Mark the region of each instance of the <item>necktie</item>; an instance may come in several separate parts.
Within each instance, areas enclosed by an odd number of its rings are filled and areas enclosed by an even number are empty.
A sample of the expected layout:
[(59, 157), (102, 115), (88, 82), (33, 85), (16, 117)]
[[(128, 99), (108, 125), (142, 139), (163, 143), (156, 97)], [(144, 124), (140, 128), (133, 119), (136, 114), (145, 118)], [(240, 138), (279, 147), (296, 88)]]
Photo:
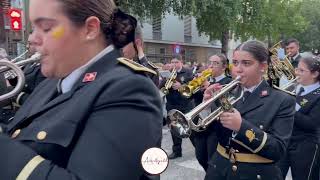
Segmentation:
[(301, 94), (305, 91), (303, 87), (302, 87), (299, 89), (299, 93), (298, 91), (297, 96), (301, 96)]
[(245, 91), (242, 98), (242, 102), (243, 102), (248, 98), (251, 93), (250, 91)]
[(215, 78), (211, 78), (210, 81), (211, 85), (212, 84), (216, 83), (216, 79)]
[(59, 80), (57, 84), (56, 89), (54, 93), (50, 99), (50, 101), (51, 101), (57, 97), (62, 94), (61, 85), (61, 80)]

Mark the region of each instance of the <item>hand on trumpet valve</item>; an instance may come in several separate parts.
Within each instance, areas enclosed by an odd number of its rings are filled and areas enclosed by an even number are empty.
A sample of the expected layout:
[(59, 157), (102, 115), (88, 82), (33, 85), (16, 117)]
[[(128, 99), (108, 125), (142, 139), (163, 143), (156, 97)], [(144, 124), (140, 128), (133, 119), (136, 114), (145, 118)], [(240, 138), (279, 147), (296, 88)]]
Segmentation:
[(214, 92), (219, 91), (222, 87), (223, 86), (218, 83), (216, 83), (214, 84), (209, 86), (205, 89), (204, 94), (203, 101), (206, 101), (213, 97), (214, 93)]
[(201, 87), (201, 90), (205, 90), (210, 86), (210, 82), (207, 80), (205, 81), (204, 82)]
[(239, 111), (233, 108), (231, 112), (223, 112), (220, 116), (219, 118), (222, 125), (224, 127), (237, 132), (239, 131), (241, 127), (242, 119), (241, 115)]
[(173, 83), (172, 87), (174, 90), (178, 90), (181, 86), (181, 83), (177, 81), (174, 83)]

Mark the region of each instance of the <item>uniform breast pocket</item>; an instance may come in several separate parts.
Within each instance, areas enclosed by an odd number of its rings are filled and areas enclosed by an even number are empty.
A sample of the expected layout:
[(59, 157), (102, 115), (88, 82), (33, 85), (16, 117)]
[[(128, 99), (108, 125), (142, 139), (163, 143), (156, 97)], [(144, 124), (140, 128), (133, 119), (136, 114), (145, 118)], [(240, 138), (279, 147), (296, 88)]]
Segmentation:
[(58, 124), (39, 124), (37, 123), (31, 124), (27, 127), (22, 129), (18, 129), (13, 132), (12, 136), (17, 136), (14, 138), (16, 138), (21, 141), (34, 141), (38, 143), (42, 143), (53, 144), (59, 145), (63, 147), (68, 147), (71, 143), (75, 135), (77, 126), (75, 125), (70, 122), (64, 121), (66, 122), (61, 122)]

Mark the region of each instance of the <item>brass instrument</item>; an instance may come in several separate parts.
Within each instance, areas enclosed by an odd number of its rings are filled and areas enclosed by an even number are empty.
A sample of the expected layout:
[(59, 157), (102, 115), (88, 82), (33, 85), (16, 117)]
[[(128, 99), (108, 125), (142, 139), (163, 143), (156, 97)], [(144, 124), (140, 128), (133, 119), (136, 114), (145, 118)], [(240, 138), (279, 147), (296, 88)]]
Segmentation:
[(189, 98), (194, 94), (199, 91), (203, 83), (211, 76), (212, 76), (212, 69), (207, 69), (203, 71), (200, 76), (192, 80), (187, 84), (181, 86), (183, 87), (179, 88), (179, 92), (185, 97)]
[(291, 63), (287, 56), (287, 54), (283, 60), (281, 60), (278, 56), (278, 51), (281, 47), (281, 41), (277, 43), (272, 47), (268, 50), (271, 52), (271, 62), (272, 68), (274, 72), (270, 75), (272, 76), (271, 78), (273, 79), (282, 78), (280, 77), (284, 75), (288, 80), (292, 80), (295, 79), (295, 72), (294, 68)]
[[(175, 135), (182, 138), (186, 138), (190, 136), (192, 130), (199, 132), (205, 130), (207, 126), (219, 117), (223, 112), (227, 111), (231, 111), (233, 107), (232, 107), (236, 102), (242, 98), (243, 94), (243, 90), (240, 86), (240, 78), (239, 76), (234, 80), (226, 85), (219, 91), (215, 92), (212, 98), (207, 101), (203, 102), (197, 106), (188, 113), (184, 114), (178, 110), (174, 109), (168, 112), (168, 117), (170, 121), (171, 132)], [(206, 117), (200, 120), (196, 123), (192, 120), (197, 116), (204, 110), (211, 107), (211, 105), (217, 100), (219, 100), (221, 105), (213, 112)], [(236, 90), (238, 97), (231, 93)]]
[(281, 90), (293, 96), (296, 96), (296, 93), (295, 93), (297, 85), (298, 85), (297, 80), (299, 78), (294, 78), (296, 79), (291, 80), (287, 83), (284, 85), (280, 87), (280, 91)]
[(18, 79), (18, 80), (17, 84), (13, 90), (8, 93), (5, 94), (0, 96), (0, 102), (4, 100), (8, 99), (16, 95), (21, 91), (24, 86), (25, 82), (25, 78), (24, 73), (21, 69), (20, 67), (22, 67), (30, 63), (34, 63), (39, 61), (41, 56), (39, 53), (36, 53), (36, 54), (25, 60), (24, 60), (14, 63), (10, 61), (6, 60), (0, 60), (0, 73), (2, 73), (8, 71), (13, 70), (16, 75), (17, 75)]
[(161, 90), (166, 96), (169, 92), (169, 90), (172, 86), (175, 81), (175, 80), (177, 77), (177, 72), (175, 68), (174, 67), (170, 75), (170, 76), (167, 80), (164, 86), (164, 87), (161, 88)]

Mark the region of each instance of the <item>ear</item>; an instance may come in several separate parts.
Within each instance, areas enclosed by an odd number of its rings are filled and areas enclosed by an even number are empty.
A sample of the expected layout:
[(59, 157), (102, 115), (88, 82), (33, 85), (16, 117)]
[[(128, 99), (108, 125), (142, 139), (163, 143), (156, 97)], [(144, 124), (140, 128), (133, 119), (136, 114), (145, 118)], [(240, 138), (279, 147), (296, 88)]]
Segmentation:
[(316, 72), (312, 72), (312, 74), (311, 74), (314, 79), (316, 79), (316, 82), (320, 74), (318, 71), (314, 71)]
[(268, 67), (268, 63), (267, 62), (263, 62), (262, 64), (261, 62), (259, 66), (261, 73), (265, 73), (266, 72)]
[(99, 38), (101, 29), (99, 28), (101, 28), (100, 24), (101, 24), (100, 20), (96, 17), (95, 16), (91, 16), (86, 19), (84, 29), (85, 27), (85, 34), (84, 34), (86, 42), (87, 41), (89, 41)]

